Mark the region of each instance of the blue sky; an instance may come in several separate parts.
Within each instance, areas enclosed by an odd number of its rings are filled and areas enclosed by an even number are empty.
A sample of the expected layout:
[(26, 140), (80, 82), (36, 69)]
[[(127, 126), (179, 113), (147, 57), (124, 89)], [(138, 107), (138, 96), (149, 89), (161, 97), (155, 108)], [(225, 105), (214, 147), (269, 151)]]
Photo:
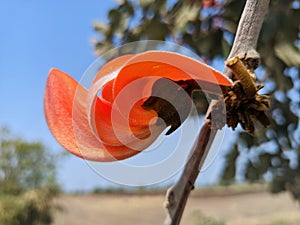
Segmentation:
[[(41, 140), (53, 152), (63, 152), (62, 148), (57, 144), (48, 129), (44, 118), (43, 107), (43, 94), (49, 68), (56, 67), (70, 74), (78, 80), (87, 68), (96, 58), (91, 40), (97, 36), (92, 27), (93, 22), (100, 21), (105, 22), (108, 9), (117, 4), (113, 1), (98, 1), (94, 0), (84, 1), (62, 1), (54, 0), (50, 1), (30, 0), (2, 0), (0, 4), (0, 101), (1, 108), (0, 113), (0, 125), (7, 125), (14, 134), (21, 136), (30, 141)], [(106, 186), (112, 184), (100, 177), (82, 160), (71, 156), (59, 164), (59, 181), (65, 190), (86, 190), (98, 186)], [(209, 180), (217, 176), (217, 172), (212, 168), (208, 174)]]
[[(43, 94), (49, 68), (56, 67), (79, 79), (85, 70), (95, 60), (91, 39), (97, 35), (93, 30), (92, 25), (94, 21), (106, 21), (106, 11), (117, 3), (110, 1), (60, 1), (56, 0), (48, 1), (30, 0), (26, 1), (20, 0), (2, 0), (0, 5), (0, 104), (2, 109), (0, 113), (0, 125), (6, 125), (16, 134), (28, 140), (42, 140), (52, 151), (62, 151), (48, 130), (43, 113)], [(75, 157), (69, 157), (64, 162), (60, 164), (59, 179), (65, 189), (85, 189), (91, 186), (91, 181), (100, 178), (87, 166), (85, 162)]]

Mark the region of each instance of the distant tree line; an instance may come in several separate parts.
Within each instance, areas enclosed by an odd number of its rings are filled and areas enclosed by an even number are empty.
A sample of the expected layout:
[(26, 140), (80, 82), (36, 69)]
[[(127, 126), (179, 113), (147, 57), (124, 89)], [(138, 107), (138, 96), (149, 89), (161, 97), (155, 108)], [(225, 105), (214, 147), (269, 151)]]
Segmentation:
[(55, 158), (41, 142), (30, 142), (14, 136), (5, 126), (0, 129), (0, 225), (50, 225), (53, 221), (53, 214), (54, 210), (60, 207), (53, 205), (53, 199), (59, 194), (60, 190), (56, 180), (56, 169)]

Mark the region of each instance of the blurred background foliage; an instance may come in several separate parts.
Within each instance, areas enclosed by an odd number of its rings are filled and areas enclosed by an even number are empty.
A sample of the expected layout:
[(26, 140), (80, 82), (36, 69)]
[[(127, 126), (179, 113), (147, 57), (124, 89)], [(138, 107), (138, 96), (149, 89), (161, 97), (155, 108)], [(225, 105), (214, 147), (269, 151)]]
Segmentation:
[[(266, 85), (262, 91), (271, 95), (272, 105), (268, 113), (271, 120), (271, 126), (266, 129), (257, 126), (255, 135), (251, 136), (238, 129), (236, 142), (227, 154), (222, 177), (222, 184), (229, 184), (236, 181), (263, 182), (270, 182), (270, 190), (274, 193), (288, 190), (296, 199), (300, 200), (300, 128), (299, 124), (300, 106), (300, 79), (299, 75), (300, 59), (300, 37), (299, 33), (300, 23), (300, 0), (271, 0), (269, 10), (264, 22), (257, 48), (261, 56), (261, 65), (257, 71), (258, 80)], [(240, 16), (246, 1), (242, 0), (183, 0), (179, 1), (157, 0), (121, 0), (119, 5), (108, 12), (109, 23), (105, 24), (98, 22), (94, 24), (94, 29), (99, 33), (99, 38), (93, 41), (96, 53), (100, 55), (112, 48), (130, 42), (144, 40), (157, 40), (170, 41), (189, 48), (203, 58), (205, 62), (210, 63), (217, 59), (225, 60), (229, 53)]]
[(41, 142), (29, 142), (15, 136), (5, 127), (0, 128), (0, 225), (50, 225), (53, 221), (53, 210), (60, 208), (53, 204), (53, 200), (60, 192), (56, 179), (56, 163), (55, 156), (50, 154), (46, 147)]

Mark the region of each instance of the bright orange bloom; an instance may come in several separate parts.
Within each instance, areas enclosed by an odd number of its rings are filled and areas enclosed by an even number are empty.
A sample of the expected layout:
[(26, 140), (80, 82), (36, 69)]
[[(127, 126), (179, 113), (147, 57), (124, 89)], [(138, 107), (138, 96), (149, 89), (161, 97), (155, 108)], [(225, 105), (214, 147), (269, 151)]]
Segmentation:
[[(87, 90), (71, 77), (58, 69), (51, 69), (49, 75), (46, 86), (44, 100), (45, 117), (52, 133), (59, 143), (70, 152), (81, 158), (94, 161), (110, 161), (126, 159), (149, 147), (167, 126), (157, 121), (158, 115), (157, 111), (144, 109), (143, 104), (151, 95), (153, 87), (156, 81), (162, 78), (175, 82), (193, 79), (204, 83), (231, 86), (232, 82), (223, 75), (205, 64), (185, 56), (169, 52), (150, 51), (141, 54), (121, 56), (109, 62), (102, 67), (96, 76), (91, 87)], [(161, 87), (162, 91), (168, 87)]]
[(203, 8), (207, 8), (212, 6), (216, 3), (215, 2), (214, 0), (203, 0), (202, 2), (202, 6)]

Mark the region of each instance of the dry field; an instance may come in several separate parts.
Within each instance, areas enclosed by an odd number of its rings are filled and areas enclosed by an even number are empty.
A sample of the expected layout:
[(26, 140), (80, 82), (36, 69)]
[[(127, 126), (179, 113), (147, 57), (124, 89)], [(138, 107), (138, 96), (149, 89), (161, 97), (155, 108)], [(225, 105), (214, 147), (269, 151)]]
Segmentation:
[[(287, 193), (272, 195), (265, 191), (225, 193), (209, 193), (209, 191), (202, 193), (197, 190), (192, 195), (185, 210), (181, 224), (186, 225), (209, 225), (222, 224), (231, 225), (300, 225), (300, 209)], [(165, 216), (165, 212), (163, 208), (164, 194), (141, 194), (137, 195), (127, 194), (99, 194), (97, 195), (65, 195), (56, 200), (64, 209), (64, 211), (56, 213), (56, 220), (54, 225), (155, 225), (162, 224)], [(202, 217), (209, 218), (213, 218), (213, 221), (218, 221), (221, 223), (216, 223), (200, 222)]]

